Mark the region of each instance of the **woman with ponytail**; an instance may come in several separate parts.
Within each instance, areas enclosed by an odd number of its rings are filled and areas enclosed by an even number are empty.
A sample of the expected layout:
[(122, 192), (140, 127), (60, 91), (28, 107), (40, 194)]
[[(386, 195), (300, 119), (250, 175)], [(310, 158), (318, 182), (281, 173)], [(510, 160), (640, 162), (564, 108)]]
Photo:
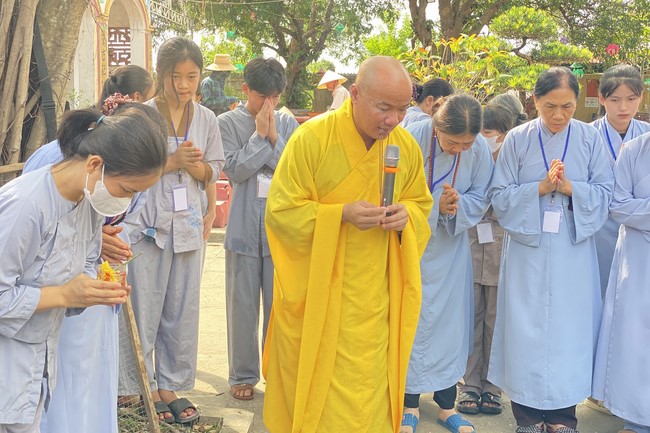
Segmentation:
[(101, 249), (101, 227), (104, 217), (118, 215), (127, 209), (135, 192), (147, 189), (160, 178), (166, 159), (166, 141), (160, 115), (148, 107), (133, 104), (108, 117), (95, 109), (71, 111), (62, 120), (57, 136), (65, 157), (59, 164), (46, 166), (17, 178), (0, 189), (0, 252), (3, 258), (0, 268), (0, 391), (0, 433), (38, 432), (42, 410), (46, 409), (56, 385), (57, 349), (63, 318), (80, 313), (84, 308), (96, 305), (114, 305), (124, 303), (131, 287), (116, 283), (97, 280), (95, 268)]
[(435, 78), (428, 81), (423, 85), (413, 83), (413, 99), (415, 105), (407, 109), (407, 112), (400, 126), (406, 127), (410, 124), (419, 121), (426, 120), (430, 120), (440, 106), (443, 104), (446, 97), (454, 93), (452, 86), (445, 80), (439, 78)]

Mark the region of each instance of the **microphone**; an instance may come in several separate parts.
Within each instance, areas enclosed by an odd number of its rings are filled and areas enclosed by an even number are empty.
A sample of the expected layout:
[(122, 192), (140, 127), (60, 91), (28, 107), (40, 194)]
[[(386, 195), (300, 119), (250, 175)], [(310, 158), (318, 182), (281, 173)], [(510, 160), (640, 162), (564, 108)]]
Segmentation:
[[(387, 145), (384, 160), (384, 169), (383, 188), (381, 205), (384, 207), (390, 206), (393, 202), (394, 192), (395, 176), (398, 170), (398, 165), (400, 154), (400, 148), (395, 145)], [(389, 212), (386, 216), (390, 216)]]

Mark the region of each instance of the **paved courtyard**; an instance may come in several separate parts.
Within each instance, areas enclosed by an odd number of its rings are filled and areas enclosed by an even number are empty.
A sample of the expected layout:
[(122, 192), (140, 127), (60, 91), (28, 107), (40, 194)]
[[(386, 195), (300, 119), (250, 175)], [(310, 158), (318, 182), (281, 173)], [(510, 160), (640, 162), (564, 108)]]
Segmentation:
[[(228, 376), (224, 280), (225, 254), (222, 243), (223, 230), (215, 229), (207, 250), (205, 268), (202, 283), (200, 329), (197, 382), (196, 387), (188, 396), (201, 408), (204, 420), (208, 421), (213, 417), (224, 417), (224, 433), (266, 433), (262, 420), (264, 382), (257, 385), (255, 400), (246, 402), (236, 400), (229, 395)], [(602, 413), (582, 405), (578, 405), (579, 429), (581, 433), (615, 433), (622, 428), (622, 422), (615, 417)], [(498, 416), (477, 415), (469, 417), (479, 433), (491, 433), (514, 432), (515, 426), (509, 403), (506, 398), (503, 414)], [(436, 423), (437, 406), (433, 403), (431, 393), (422, 396), (421, 417), (418, 433), (444, 433), (448, 431)]]

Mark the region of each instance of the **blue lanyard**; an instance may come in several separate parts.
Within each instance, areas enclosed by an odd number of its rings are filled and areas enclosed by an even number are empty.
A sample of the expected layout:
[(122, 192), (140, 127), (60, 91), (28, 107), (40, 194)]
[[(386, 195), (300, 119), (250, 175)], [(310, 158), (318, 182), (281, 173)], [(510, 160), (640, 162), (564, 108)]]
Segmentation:
[(435, 128), (431, 143), (430, 156), (430, 167), (429, 171), (430, 175), (429, 177), (428, 184), (430, 192), (433, 192), (438, 184), (448, 177), (456, 165), (459, 154), (455, 155), (454, 162), (451, 166), (448, 172), (435, 181), (433, 181), (434, 168), (434, 164), (436, 155), (437, 142), (437, 138), (435, 135)]
[[(541, 131), (541, 129), (538, 125), (538, 138), (540, 147), (547, 173), (550, 169), (545, 153), (543, 145)], [(570, 137), (571, 125), (569, 125), (564, 149), (561, 160), (563, 163), (568, 149), (569, 139)]]
[[(186, 106), (186, 128), (185, 135), (183, 141), (187, 141), (189, 130), (190, 119), (189, 106), (190, 102), (189, 100)], [(170, 114), (170, 120), (172, 128), (174, 133), (174, 137), (175, 139), (177, 144), (177, 148), (181, 146), (178, 140), (178, 135), (172, 119)]]
[[(191, 101), (188, 101), (186, 107), (186, 128), (185, 135), (183, 139), (183, 142), (187, 141), (189, 131), (190, 117), (189, 109), (189, 105)], [(180, 147), (180, 144), (178, 140), (178, 135), (172, 119), (170, 114), (170, 120), (172, 128), (174, 133), (174, 137), (177, 144), (177, 152)], [(182, 172), (179, 168), (177, 172), (178, 178), (178, 183), (181, 184), (182, 182)]]
[[(605, 121), (604, 127), (607, 141), (608, 143), (609, 148), (615, 161), (617, 160), (617, 156), (613, 147), (608, 130), (608, 123)], [(630, 123), (630, 127), (632, 126)]]

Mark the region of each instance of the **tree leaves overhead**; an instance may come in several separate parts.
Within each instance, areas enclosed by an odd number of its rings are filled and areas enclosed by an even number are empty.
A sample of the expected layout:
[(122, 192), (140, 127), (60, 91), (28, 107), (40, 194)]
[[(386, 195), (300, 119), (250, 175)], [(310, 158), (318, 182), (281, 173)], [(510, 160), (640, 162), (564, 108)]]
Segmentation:
[(332, 51), (337, 46), (361, 48), (361, 36), (370, 33), (373, 18), (382, 13), (393, 13), (393, 2), (388, 0), (230, 0), (226, 2), (207, 1), (193, 4), (191, 12), (201, 27), (208, 29), (223, 29), (250, 41), (254, 48), (264, 48), (272, 50), (286, 61), (287, 83), (286, 99), (289, 106), (305, 102), (300, 95), (302, 89), (295, 89), (296, 86), (305, 88), (311, 84), (305, 81), (305, 71), (307, 66), (318, 59), (326, 47)]
[(513, 7), (495, 18), (489, 26), (490, 30), (499, 36), (508, 39), (534, 39), (540, 41), (546, 41), (558, 36), (559, 27), (555, 19), (546, 12), (527, 7)]

